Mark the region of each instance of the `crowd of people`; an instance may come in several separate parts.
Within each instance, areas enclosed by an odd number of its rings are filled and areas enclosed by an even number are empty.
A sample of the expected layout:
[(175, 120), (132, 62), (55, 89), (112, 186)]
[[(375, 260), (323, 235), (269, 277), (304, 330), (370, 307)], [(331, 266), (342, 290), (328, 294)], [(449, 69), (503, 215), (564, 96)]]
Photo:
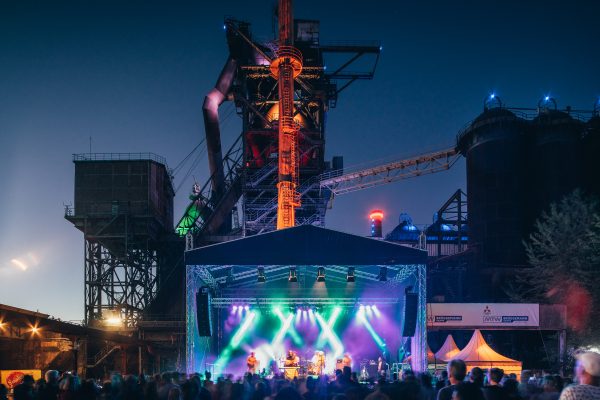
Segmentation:
[[(494, 368), (485, 371), (476, 367), (467, 372), (467, 367), (462, 360), (452, 360), (445, 371), (431, 375), (426, 373), (416, 375), (407, 370), (398, 377), (395, 373), (389, 380), (382, 376), (375, 382), (366, 383), (359, 382), (357, 375), (346, 366), (343, 371), (337, 370), (334, 378), (325, 377), (287, 380), (280, 376), (268, 378), (250, 374), (235, 380), (232, 376), (220, 377), (214, 382), (210, 373), (187, 375), (175, 372), (169, 372), (151, 377), (143, 376), (113, 374), (109, 380), (100, 384), (94, 380), (80, 380), (78, 376), (67, 373), (60, 375), (58, 371), (47, 371), (45, 378), (34, 381), (33, 376), (25, 376), (24, 381), (13, 389), (14, 400), (221, 400), (474, 400), (600, 400), (600, 354), (588, 352), (578, 355), (574, 373), (575, 383), (558, 375), (535, 373), (523, 371), (518, 381), (514, 374), (505, 375), (502, 369)], [(0, 385), (0, 400), (7, 400), (7, 389)]]

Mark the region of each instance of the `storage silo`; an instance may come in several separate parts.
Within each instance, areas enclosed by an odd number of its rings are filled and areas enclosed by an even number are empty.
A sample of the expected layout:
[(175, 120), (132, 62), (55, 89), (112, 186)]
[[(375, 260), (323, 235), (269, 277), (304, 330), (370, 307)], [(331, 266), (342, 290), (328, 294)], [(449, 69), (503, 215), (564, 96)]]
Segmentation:
[(600, 153), (600, 115), (596, 114), (588, 121), (582, 142), (583, 150), (583, 180), (584, 178), (583, 186), (585, 191), (600, 198), (600, 167), (598, 167), (598, 156)]
[(475, 249), (478, 268), (487, 270), (523, 265), (525, 256), (522, 241), (526, 231), (525, 217), (527, 210), (523, 195), (527, 183), (525, 173), (527, 122), (505, 108), (497, 100), (495, 108), (488, 108), (460, 133), (457, 139), (458, 149), (467, 158), (467, 190), (469, 221), (469, 248)]
[(546, 98), (544, 103), (538, 106), (539, 110), (538, 116), (532, 121), (531, 132), (531, 150), (529, 159), (530, 191), (529, 199), (530, 205), (529, 222), (531, 226), (544, 210), (547, 210), (550, 204), (559, 200), (566, 195), (582, 185), (582, 157), (581, 140), (585, 125), (572, 117), (567, 113), (545, 105), (550, 100)]

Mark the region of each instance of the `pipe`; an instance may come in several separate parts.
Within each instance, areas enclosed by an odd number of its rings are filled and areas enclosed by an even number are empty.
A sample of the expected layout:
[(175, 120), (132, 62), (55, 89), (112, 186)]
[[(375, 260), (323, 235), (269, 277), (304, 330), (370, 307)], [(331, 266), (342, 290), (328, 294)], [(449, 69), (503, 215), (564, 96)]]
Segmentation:
[(220, 131), (218, 110), (220, 105), (225, 101), (230, 90), (236, 73), (237, 63), (230, 55), (220, 74), (215, 86), (205, 97), (203, 105), (203, 112), (207, 150), (213, 195), (219, 196), (223, 194), (225, 185), (225, 180), (222, 155)]

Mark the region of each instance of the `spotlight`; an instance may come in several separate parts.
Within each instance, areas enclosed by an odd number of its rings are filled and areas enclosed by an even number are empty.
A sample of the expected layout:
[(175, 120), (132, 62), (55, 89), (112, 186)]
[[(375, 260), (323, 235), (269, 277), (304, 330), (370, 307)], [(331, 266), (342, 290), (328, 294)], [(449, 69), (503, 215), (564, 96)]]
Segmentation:
[(232, 311), (235, 312), (237, 311), (238, 307), (237, 305), (234, 305)]
[(288, 281), (291, 282), (298, 282), (297, 274), (296, 269), (297, 268), (291, 267), (290, 266)]
[(545, 101), (547, 101), (551, 98), (549, 96), (545, 96)]
[(247, 305), (245, 305), (244, 308), (245, 311), (249, 311), (250, 307)]
[(355, 282), (355, 267), (348, 267), (347, 278), (347, 282)]
[(387, 267), (383, 266), (379, 268), (381, 269), (380, 270), (379, 272), (378, 279), (380, 281), (387, 281)]
[(258, 267), (257, 277), (257, 281), (260, 283), (262, 283), (266, 282), (266, 277), (264, 271), (264, 267)]
[(359, 308), (360, 311), (364, 311), (365, 307), (365, 306), (361, 304)]
[(323, 267), (319, 267), (317, 270), (317, 276), (316, 281), (319, 282), (325, 282), (325, 268)]

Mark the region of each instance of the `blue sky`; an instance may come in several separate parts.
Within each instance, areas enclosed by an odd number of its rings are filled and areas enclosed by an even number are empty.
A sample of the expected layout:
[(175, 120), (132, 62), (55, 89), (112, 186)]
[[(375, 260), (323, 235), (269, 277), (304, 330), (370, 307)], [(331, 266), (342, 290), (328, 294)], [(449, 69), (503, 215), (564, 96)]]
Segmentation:
[[(255, 37), (270, 38), (272, 2), (220, 1), (206, 5), (201, 2), (109, 1), (0, 2), (0, 152), (2, 191), (0, 198), (0, 303), (46, 312), (69, 321), (83, 318), (83, 236), (63, 218), (63, 204), (73, 201), (74, 168), (70, 154), (88, 151), (90, 136), (94, 152), (154, 152), (164, 156), (173, 167), (204, 137), (201, 110), (204, 95), (213, 85), (228, 54), (221, 23), (227, 14), (252, 23)], [(460, 1), (456, 2), (322, 1), (295, 1), (295, 17), (321, 20), (321, 40), (380, 40), (384, 48), (374, 80), (355, 83), (341, 95), (337, 106), (328, 116), (326, 156), (344, 155), (346, 166), (412, 155), (452, 145), (457, 131), (481, 112), (483, 98), (493, 90), (510, 106), (534, 107), (541, 96), (551, 93), (561, 106), (590, 109), (600, 93), (600, 58), (597, 49), (599, 2), (529, 1)], [(337, 197), (328, 215), (328, 227), (362, 235), (368, 234), (367, 211), (379, 207), (386, 212), (385, 233), (393, 228), (401, 211), (410, 213), (417, 224), (430, 223), (433, 212), (458, 188), (466, 188), (464, 163), (462, 159), (450, 171)], [(239, 133), (240, 123), (235, 114), (224, 123), (223, 141), (226, 148)], [(192, 178), (187, 179), (175, 200), (176, 220), (183, 211)], [(207, 162), (204, 158), (193, 174), (202, 182), (207, 176)]]

